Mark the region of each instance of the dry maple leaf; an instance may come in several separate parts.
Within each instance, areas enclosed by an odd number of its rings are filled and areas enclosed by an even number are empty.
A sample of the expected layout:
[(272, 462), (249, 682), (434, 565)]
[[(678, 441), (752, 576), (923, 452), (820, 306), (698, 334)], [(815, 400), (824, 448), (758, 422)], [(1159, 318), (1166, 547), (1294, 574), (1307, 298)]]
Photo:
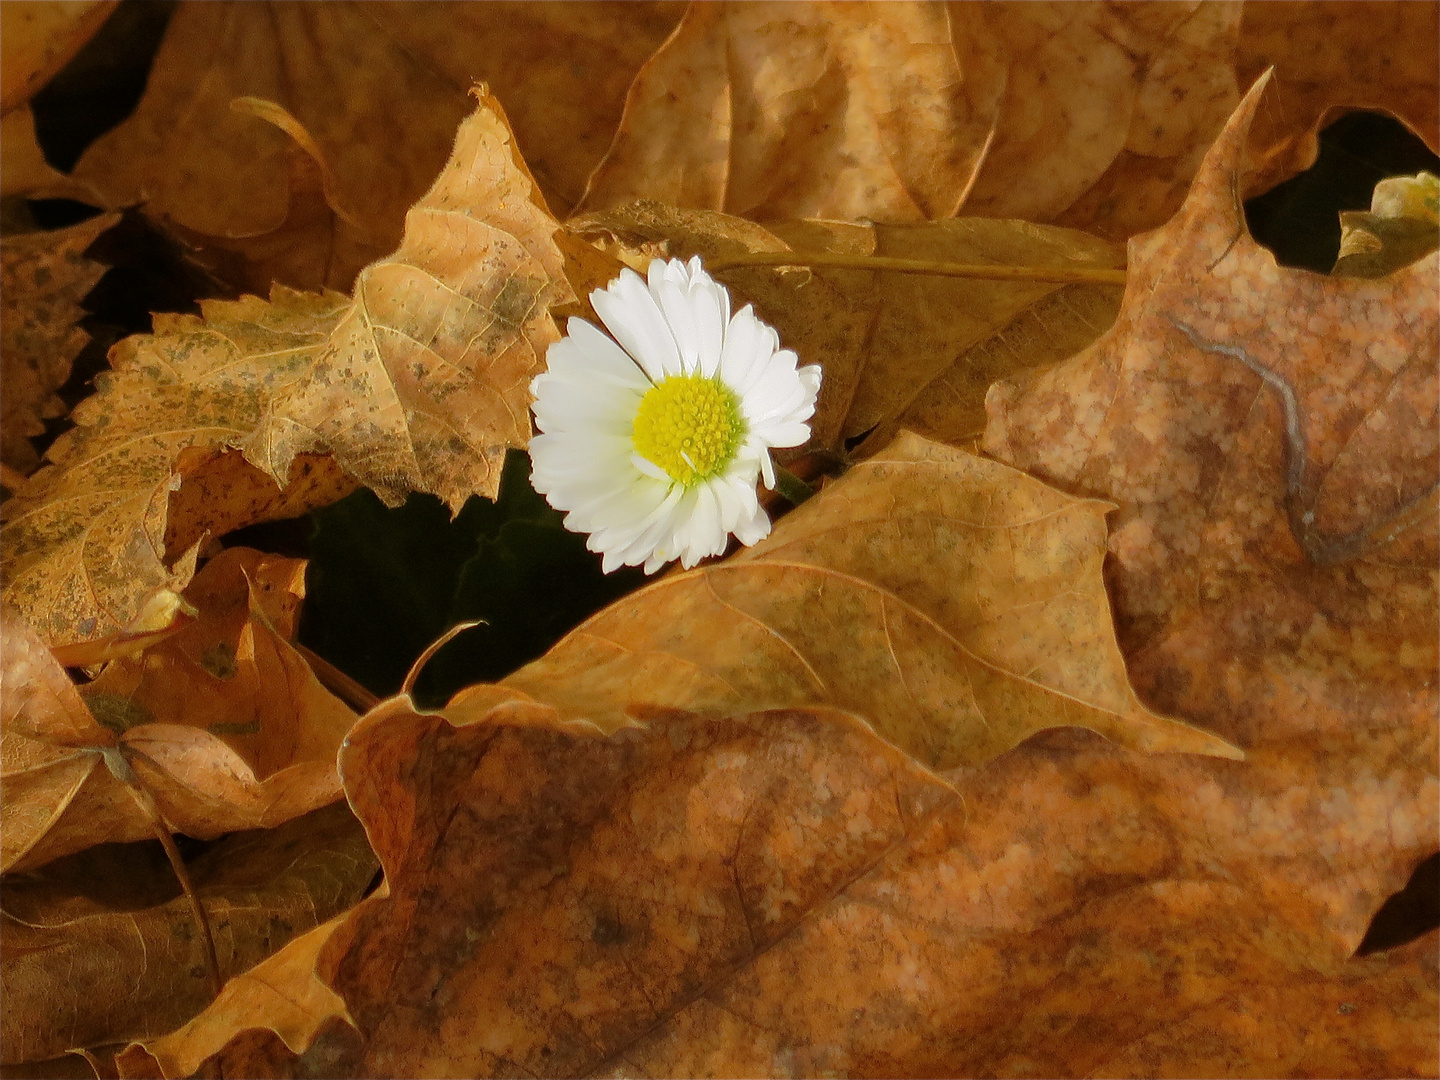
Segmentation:
[[(36, 873), (7, 876), (0, 933), (4, 949), (0, 973), (6, 1004), (2, 1024), (5, 1063), (46, 1060), (70, 1050), (159, 1035), (180, 1025), (211, 1003), (211, 992), (192, 912), (177, 890), (168, 864), (146, 860), (131, 848), (89, 852)], [(378, 866), (359, 825), (344, 804), (327, 808), (274, 829), (230, 836), (189, 862), (189, 870), (213, 928), (223, 973), (238, 977), (312, 927), (359, 901)]]
[(72, 361), (90, 338), (77, 324), (83, 313), (80, 302), (105, 272), (104, 265), (85, 258), (84, 253), (97, 237), (119, 221), (119, 214), (108, 214), (60, 230), (6, 235), (0, 241), (0, 360), (0, 380), (4, 387), (3, 409), (0, 413), (0, 461), (23, 476), (31, 473), (40, 460), (28, 437), (44, 434), (43, 419), (63, 415), (67, 408), (54, 392), (69, 378)]
[[(1433, 937), (1394, 954), (1350, 960), (1356, 924), (1329, 906), (1336, 885), (1374, 877), (1365, 857), (1390, 846), (1396, 818), (1360, 814), (1326, 782), (1344, 783), (1345, 754), (1300, 785), (1275, 763), (1129, 754), (1084, 732), (1052, 732), (948, 783), (835, 711), (776, 711), (725, 718), (672, 713), (606, 738), (522, 710), (508, 723), (452, 724), (395, 698), (361, 720), (341, 756), (347, 791), (383, 863), (389, 888), (350, 912), (320, 945), (295, 943), (297, 978), (313, 972), (340, 997), (321, 1007), (353, 1019), (361, 1035), (325, 1067), (347, 1075), (1109, 1075), (1202, 1074), (1425, 1075), (1434, 1068), (1437, 983)], [(225, 1074), (256, 1060), (257, 1043), (212, 1010), (179, 1061)], [(267, 1060), (304, 1071), (272, 1038)], [(324, 1023), (307, 1017), (300, 1050)]]
[[(292, 516), (341, 497), (355, 485), (328, 462), (309, 458), (295, 464), (285, 491), (225, 449), (254, 432), (267, 397), (308, 371), (348, 304), (343, 296), (308, 296), (278, 289), (269, 303), (250, 296), (237, 302), (205, 301), (202, 316), (156, 315), (155, 334), (125, 339), (110, 351), (111, 371), (97, 378), (97, 392), (74, 409), (75, 429), (61, 436), (48, 452), (49, 461), (3, 508), (4, 597), (53, 645), (101, 637), (126, 627), (158, 590), (182, 591), (192, 575), (196, 543), (207, 529), (216, 535), (247, 524)], [(171, 519), (174, 500), (184, 501), (181, 520)], [(167, 547), (167, 529), (185, 543)], [(196, 499), (186, 485), (198, 484)]]
[(482, 685), (456, 695), (445, 714), (470, 719), (514, 698), (545, 703), (566, 720), (585, 720), (611, 732), (656, 707), (729, 712), (790, 705), (830, 705), (863, 715), (886, 738), (932, 768), (987, 761), (1041, 728), (1075, 724), (1144, 749), (1234, 755), (1236, 750), (1204, 732), (1150, 713), (1135, 699), (1116, 648), (1099, 567), (1104, 548), (1106, 504), (1068, 498), (1025, 475), (969, 453), (907, 435), (779, 522), (770, 538), (724, 562), (669, 576), (591, 617), (544, 656), (495, 686)]
[(452, 157), (427, 195), (408, 211), (405, 238), (395, 254), (366, 268), (356, 282), (354, 299), (304, 378), (269, 402), (265, 422), (247, 443), (247, 456), (276, 478), (285, 476), (296, 454), (317, 449), (333, 454), (341, 466), (395, 506), (413, 489), (437, 494), (456, 511), (471, 494), (496, 495), (506, 447), (524, 446), (530, 438), (529, 381), (542, 367), (544, 350), (559, 336), (548, 308), (575, 300), (563, 271), (563, 255), (551, 236), (559, 226), (549, 214), (516, 150), (500, 105), (481, 88), (476, 112), (460, 126)]
[[(1203, 154), (1239, 98), (1237, 68), (1246, 83), (1272, 62), (1301, 107), (1280, 111), (1258, 150), (1274, 163), (1258, 180), (1269, 186), (1309, 165), (1288, 144), (1309, 140), (1330, 103), (1389, 107), (1434, 140), (1434, 19), (1432, 5), (1390, 5), (1377, 36), (1365, 7), (1261, 5), (1259, 14), (1243, 17), (1240, 4), (1079, 5), (1070, 3), (915, 4), (696, 4), (635, 79), (614, 144), (592, 178), (582, 209), (604, 209), (643, 197), (768, 220), (812, 216), (900, 221), (964, 213), (1055, 222), (1117, 239), (1160, 224), (1176, 210)], [(1423, 42), (1402, 65), (1391, 63), (1395, 41)], [(1370, 46), (1353, 48), (1352, 29)]]
[(1437, 257), (1434, 253), (1383, 278), (1328, 277), (1283, 267), (1248, 235), (1235, 195), (1246, 129), (1262, 100), (1263, 79), (1250, 94), (1210, 153), (1182, 212), (1163, 229), (1132, 241), (1127, 297), (1116, 325), (1088, 350), (1024, 385), (1001, 383), (990, 390), (986, 451), (1069, 490), (1115, 501), (1108, 579), (1132, 676), (1151, 702), (1245, 741), (1276, 712), (1301, 714), (1316, 734), (1357, 729), (1432, 728), (1436, 706), (1436, 533), (1433, 500), (1437, 479)]
[[(74, 171), (115, 206), (143, 202), (150, 217), (229, 247), (243, 262), (231, 271), (247, 283), (274, 280), (313, 291), (330, 284), (345, 290), (374, 250), (391, 251), (400, 241), (406, 213), (444, 167), (457, 127), (472, 110), (466, 92), (475, 81), (487, 81), (507, 107), (523, 152), (550, 203), (563, 211), (573, 205), (613, 134), (631, 77), (679, 18), (680, 4), (534, 3), (335, 3), (315, 5), (280, 2), (235, 4), (183, 3), (177, 9), (155, 61), (145, 95), (132, 117), (91, 145)], [(229, 110), (232, 99), (248, 96), (269, 100), (288, 111), (310, 133), (337, 180), (336, 201), (356, 222), (334, 221), (328, 235), (322, 222), (296, 208), (289, 136)], [(226, 245), (233, 236), (255, 238), (248, 244)]]
[[(999, 377), (1067, 358), (1091, 342), (1113, 321), (1122, 289), (1115, 285), (984, 281), (860, 270), (725, 266), (757, 253), (841, 254), (1008, 267), (1111, 268), (1124, 264), (1121, 249), (1080, 233), (1017, 221), (974, 219), (906, 225), (856, 225), (825, 221), (788, 222), (767, 228), (717, 212), (677, 209), (647, 200), (569, 221), (567, 231), (642, 268), (651, 256), (698, 256), (720, 267), (715, 275), (733, 291), (736, 305), (749, 301), (804, 363), (821, 363), (824, 373), (811, 444), (831, 449), (880, 425), (875, 442), (884, 445), (902, 425), (931, 437), (958, 442), (984, 430), (984, 392)], [(599, 268), (601, 280), (574, 282), (577, 293), (602, 284), (619, 271)]]
[[(274, 627), (286, 624), (303, 587), (303, 563), (235, 547), (205, 565), (185, 593), (200, 610), (197, 621), (134, 659), (117, 661), (80, 695), (51, 655), (18, 619), (6, 618), (4, 738), (3, 868), (26, 869), (100, 842), (144, 839), (153, 831), (120, 780), (104, 767), (105, 754), (120, 754), (154, 797), (170, 829), (206, 839), (232, 830), (273, 825), (335, 800), (341, 794), (333, 759), (354, 715), (318, 684), (308, 666)], [(32, 681), (50, 695), (36, 700), (28, 684)]]

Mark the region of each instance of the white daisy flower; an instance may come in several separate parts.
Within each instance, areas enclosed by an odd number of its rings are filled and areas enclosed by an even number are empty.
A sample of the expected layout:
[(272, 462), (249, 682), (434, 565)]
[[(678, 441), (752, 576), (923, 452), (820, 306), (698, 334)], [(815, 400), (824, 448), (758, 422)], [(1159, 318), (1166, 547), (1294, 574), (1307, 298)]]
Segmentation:
[(805, 443), (821, 379), (819, 366), (798, 368), (795, 352), (779, 348), (778, 335), (746, 306), (731, 316), (728, 291), (705, 272), (697, 258), (651, 261), (647, 283), (631, 269), (590, 298), (613, 339), (582, 318), (570, 318), (566, 337), (548, 347), (547, 370), (531, 382), (538, 433), (529, 443), (533, 487), (565, 515), (567, 529), (590, 534), (586, 546), (602, 555), (607, 574), (622, 565), (643, 565), (647, 574), (678, 557), (686, 568), (725, 550), (730, 532), (749, 546), (770, 533), (770, 521), (756, 498), (757, 476), (771, 489), (776, 483), (770, 449)]

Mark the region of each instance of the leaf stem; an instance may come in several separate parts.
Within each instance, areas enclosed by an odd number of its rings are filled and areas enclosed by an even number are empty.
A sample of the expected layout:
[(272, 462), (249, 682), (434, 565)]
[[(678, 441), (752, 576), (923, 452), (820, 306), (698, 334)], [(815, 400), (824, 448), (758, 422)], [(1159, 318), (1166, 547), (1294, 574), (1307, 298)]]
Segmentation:
[(206, 952), (213, 997), (218, 997), (223, 982), (210, 923), (196, 892), (170, 830), (151, 793), (134, 771), (118, 747), (99, 748), (111, 774), (124, 785), (149, 822), (154, 834), (161, 844), (190, 906), (201, 931)]
[(793, 505), (798, 506), (816, 493), (813, 486), (792, 472), (782, 466), (775, 465), (776, 482), (775, 491)]
[(757, 252), (715, 260), (706, 267), (713, 272), (744, 267), (814, 267), (865, 270), (985, 280), (1124, 285), (1128, 271), (1120, 269), (1073, 266), (1017, 266), (955, 263), (881, 256), (793, 252)]

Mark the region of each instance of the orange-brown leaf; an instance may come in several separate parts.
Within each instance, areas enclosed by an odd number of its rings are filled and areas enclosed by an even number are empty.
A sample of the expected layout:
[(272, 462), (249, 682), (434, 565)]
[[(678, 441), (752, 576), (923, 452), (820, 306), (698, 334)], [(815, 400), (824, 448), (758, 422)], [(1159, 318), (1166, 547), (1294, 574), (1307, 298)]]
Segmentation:
[(1368, 859), (1391, 848), (1396, 818), (1357, 812), (1355, 779), (1385, 765), (1369, 739), (1336, 742), (1328, 755), (1292, 744), (1245, 763), (1193, 756), (1134, 756), (1085, 732), (1052, 732), (946, 784), (842, 713), (778, 710), (726, 718), (669, 714), (608, 737), (543, 722), (454, 725), (393, 698), (360, 722), (341, 758), (348, 792), (383, 861), (390, 893), (365, 900), (334, 932), (317, 965), (365, 1037), (329, 1068), (352, 1075), (1092, 1075), (1211, 1074), (1219, 1067), (1267, 1075), (1426, 1075), (1434, 1066), (1434, 938), (1391, 956), (1349, 959), (1366, 914), (1354, 893), (1371, 895), (1380, 876)]

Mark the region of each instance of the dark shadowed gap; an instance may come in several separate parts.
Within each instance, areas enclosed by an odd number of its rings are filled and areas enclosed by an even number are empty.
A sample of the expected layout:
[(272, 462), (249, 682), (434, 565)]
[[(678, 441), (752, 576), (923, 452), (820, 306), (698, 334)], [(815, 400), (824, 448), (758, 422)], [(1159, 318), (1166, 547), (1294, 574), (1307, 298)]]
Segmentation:
[(1248, 227), (1256, 241), (1273, 251), (1279, 264), (1329, 274), (1338, 256), (1341, 233), (1338, 213), (1348, 210), (1369, 210), (1374, 184), (1388, 177), (1440, 171), (1440, 159), (1417, 136), (1391, 115), (1359, 110), (1344, 116), (1321, 131), (1318, 159), (1311, 168), (1244, 204)]
[(86, 148), (96, 139), (130, 116), (146, 89), (151, 66), (177, 4), (176, 0), (123, 0), (102, 27), (74, 58), (32, 100), (38, 142), (50, 164), (64, 173), (72, 170)]
[(1366, 934), (1356, 952), (1359, 957), (1405, 945), (1440, 926), (1440, 852), (1422, 861), (1413, 872), (1405, 888), (1389, 897), (1376, 913)]

